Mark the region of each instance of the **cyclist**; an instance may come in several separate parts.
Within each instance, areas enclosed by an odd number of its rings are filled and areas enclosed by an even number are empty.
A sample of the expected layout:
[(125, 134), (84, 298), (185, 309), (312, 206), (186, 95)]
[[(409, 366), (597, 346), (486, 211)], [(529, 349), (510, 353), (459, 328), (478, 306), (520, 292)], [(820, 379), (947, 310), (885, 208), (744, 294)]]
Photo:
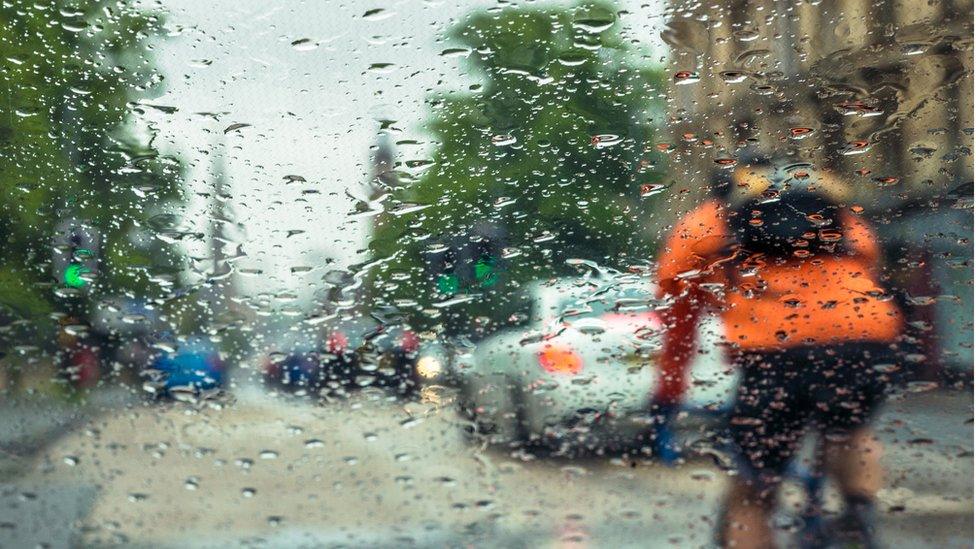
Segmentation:
[(725, 498), (719, 536), (724, 545), (739, 547), (767, 547), (773, 545), (773, 534), (768, 523), (779, 481), (795, 454), (807, 427), (812, 423), (823, 437), (827, 472), (836, 479), (847, 506), (838, 524), (855, 540), (870, 546), (874, 500), (882, 484), (881, 448), (868, 423), (883, 399), (895, 361), (894, 346), (904, 324), (897, 307), (881, 290), (878, 270), (879, 248), (870, 226), (852, 209), (841, 206), (844, 187), (827, 173), (816, 174), (809, 165), (790, 163), (786, 157), (755, 156), (741, 161), (733, 170), (715, 174), (714, 196), (681, 219), (665, 242), (657, 273), (659, 296), (671, 301), (666, 312), (662, 378), (653, 401), (666, 417), (679, 402), (686, 385), (686, 369), (695, 350), (696, 322), (709, 308), (719, 313), (732, 359), (742, 372), (730, 420), (730, 435), (740, 470)]

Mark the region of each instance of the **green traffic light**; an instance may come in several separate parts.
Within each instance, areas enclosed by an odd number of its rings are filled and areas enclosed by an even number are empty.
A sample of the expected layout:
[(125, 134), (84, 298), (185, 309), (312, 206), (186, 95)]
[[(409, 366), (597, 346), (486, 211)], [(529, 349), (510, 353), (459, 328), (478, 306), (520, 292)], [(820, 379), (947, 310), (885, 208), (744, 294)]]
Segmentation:
[(439, 292), (448, 295), (452, 295), (458, 292), (460, 283), (457, 275), (451, 274), (441, 274), (437, 280), (437, 287)]
[(495, 271), (495, 263), (493, 258), (489, 257), (485, 257), (478, 260), (475, 264), (474, 269), (475, 279), (479, 282), (481, 287), (489, 287), (493, 285), (497, 282), (498, 277)]
[(68, 287), (75, 288), (82, 288), (89, 282), (83, 276), (91, 272), (90, 268), (80, 264), (75, 263), (67, 266), (63, 274), (63, 281)]
[[(496, 259), (490, 256), (485, 256), (474, 262), (473, 268), (474, 282), (477, 287), (484, 288), (488, 288), (496, 284), (499, 278), (496, 268)], [(439, 293), (449, 295), (457, 294), (461, 289), (461, 279), (456, 273), (441, 273), (436, 280), (436, 286)]]

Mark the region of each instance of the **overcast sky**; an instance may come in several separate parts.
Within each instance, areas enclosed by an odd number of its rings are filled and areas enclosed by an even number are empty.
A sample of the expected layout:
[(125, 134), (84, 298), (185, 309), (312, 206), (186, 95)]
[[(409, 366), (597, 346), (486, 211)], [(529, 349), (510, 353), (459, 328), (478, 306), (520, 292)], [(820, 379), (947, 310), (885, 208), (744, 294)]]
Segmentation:
[[(355, 202), (346, 194), (359, 195), (369, 169), (370, 146), (376, 144), (380, 118), (395, 119), (401, 132), (394, 139), (415, 138), (422, 144), (396, 151), (401, 160), (425, 157), (423, 122), (427, 115), (423, 100), (433, 89), (460, 90), (465, 80), (463, 59), (437, 55), (448, 46), (438, 39), (443, 31), (474, 10), (504, 5), (496, 1), (441, 0), (274, 2), (243, 0), (163, 0), (170, 37), (157, 44), (157, 61), (166, 79), (163, 94), (151, 102), (179, 108), (173, 115), (151, 110), (145, 117), (159, 130), (155, 145), (178, 154), (188, 163), (191, 192), (207, 192), (215, 153), (223, 152), (237, 216), (247, 229), (241, 239), (247, 257), (238, 263), (240, 285), (247, 295), (263, 291), (294, 293), (305, 303), (325, 271), (364, 259), (365, 223), (348, 216)], [(630, 13), (620, 19), (629, 37), (639, 39), (658, 59), (664, 50), (659, 37), (664, 20), (661, 1), (636, 0), (618, 3)], [(205, 202), (197, 199), (186, 212), (187, 223), (206, 231)], [(291, 268), (302, 266), (315, 268), (306, 275), (295, 275)], [(393, 64), (379, 73), (368, 68), (377, 63)], [(300, 175), (306, 182), (289, 183), (285, 176)], [(234, 123), (248, 126), (224, 133)], [(539, 2), (512, 2), (507, 5), (535, 5)], [(192, 251), (201, 257), (209, 252), (202, 248)], [(337, 263), (325, 266), (326, 257)]]

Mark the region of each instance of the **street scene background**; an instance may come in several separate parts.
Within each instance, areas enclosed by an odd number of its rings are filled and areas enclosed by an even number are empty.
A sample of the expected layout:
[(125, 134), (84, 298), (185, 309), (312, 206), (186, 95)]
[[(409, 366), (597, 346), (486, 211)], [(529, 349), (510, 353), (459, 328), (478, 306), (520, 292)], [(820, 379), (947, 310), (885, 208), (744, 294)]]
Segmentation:
[[(564, 386), (549, 385), (528, 349), (553, 323), (625, 310), (654, 313), (654, 259), (674, 222), (708, 196), (712, 176), (750, 149), (777, 150), (811, 171), (836, 174), (846, 188), (848, 208), (873, 225), (882, 245), (884, 290), (906, 316), (905, 381), (878, 419), (888, 474), (879, 502), (880, 540), (889, 547), (972, 547), (973, 485), (973, 6), (966, 0), (642, 2), (404, 0), (372, 3), (96, 2), (8, 2), (0, 8), (0, 439), (0, 546), (386, 546), (711, 547), (723, 490), (734, 470), (715, 441), (724, 407), (719, 388), (735, 385), (735, 374), (706, 348), (693, 385), (704, 395), (677, 419), (683, 458), (667, 465), (630, 438), (611, 445), (599, 433), (625, 395), (651, 395), (652, 374), (619, 390), (586, 375)], [(622, 371), (654, 372), (658, 328), (631, 328), (632, 357), (616, 357)], [(805, 496), (800, 482), (789, 481), (775, 522), (786, 544)], [(572, 417), (539, 436), (530, 435), (527, 395)], [(601, 328), (591, 327), (580, 354), (602, 353)], [(587, 288), (584, 296), (550, 289), (553, 283)], [(478, 385), (510, 367), (508, 382)], [(828, 510), (837, 509), (837, 493), (827, 487)], [(495, 412), (489, 429), (477, 417)]]

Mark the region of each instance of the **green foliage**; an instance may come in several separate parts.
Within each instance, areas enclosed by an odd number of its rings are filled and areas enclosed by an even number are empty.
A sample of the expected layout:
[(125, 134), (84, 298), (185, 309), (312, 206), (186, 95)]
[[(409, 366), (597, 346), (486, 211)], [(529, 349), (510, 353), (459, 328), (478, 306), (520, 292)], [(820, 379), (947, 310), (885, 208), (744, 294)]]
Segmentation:
[(160, 294), (150, 279), (153, 275), (177, 273), (180, 258), (168, 247), (150, 237), (137, 244), (133, 233), (146, 230), (148, 220), (170, 201), (179, 199), (180, 162), (158, 155), (151, 149), (151, 136), (142, 136), (132, 126), (132, 112), (141, 107), (135, 102), (163, 79), (153, 68), (150, 39), (161, 31), (159, 18), (121, 2), (81, 1), (6, 1), (0, 9), (0, 91), (0, 247), (6, 291), (0, 293), (0, 315), (31, 318), (60, 308), (54, 289), (59, 285), (50, 267), (52, 231), (63, 219), (85, 219), (102, 233), (100, 276), (94, 286), (94, 295), (105, 293)]
[(498, 322), (518, 308), (510, 298), (522, 282), (566, 273), (567, 258), (584, 258), (618, 266), (622, 257), (647, 257), (651, 248), (640, 227), (651, 206), (640, 199), (641, 184), (659, 182), (658, 157), (653, 151), (654, 118), (659, 119), (663, 106), (657, 96), (663, 82), (662, 73), (633, 60), (638, 57), (621, 41), (615, 12), (607, 5), (586, 2), (573, 8), (508, 9), (473, 15), (449, 33), (450, 44), (468, 52), (471, 72), (485, 79), (470, 92), (435, 96), (429, 101), (432, 114), (428, 127), (438, 145), (428, 169), (410, 184), (410, 168), (429, 164), (407, 160), (395, 201), (427, 207), (401, 216), (387, 214), (379, 218), (370, 245), (375, 258), (389, 258), (374, 272), (373, 285), (377, 300), (427, 311), (413, 319), (418, 323), (434, 311), (429, 307), (447, 297), (437, 275), (425, 268), (425, 251), (451, 237), (468, 234), (474, 226), (485, 221), (504, 227), (508, 252), (498, 275), (498, 283), (476, 300), (446, 309), (462, 317), (481, 316)]

